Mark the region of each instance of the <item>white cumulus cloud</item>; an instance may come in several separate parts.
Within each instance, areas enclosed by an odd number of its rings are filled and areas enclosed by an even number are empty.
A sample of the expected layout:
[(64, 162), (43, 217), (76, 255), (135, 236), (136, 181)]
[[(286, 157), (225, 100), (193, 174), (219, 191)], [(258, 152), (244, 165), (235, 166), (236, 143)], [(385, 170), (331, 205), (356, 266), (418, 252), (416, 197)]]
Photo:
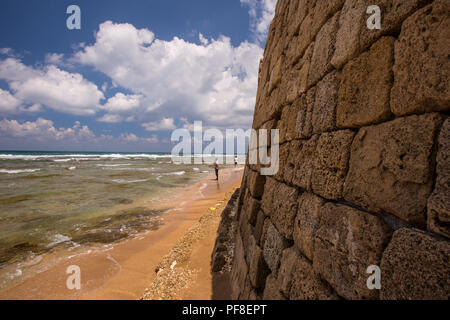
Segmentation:
[(173, 118), (163, 118), (161, 121), (144, 123), (141, 125), (148, 131), (153, 131), (168, 130), (172, 130), (176, 128)]
[[(105, 120), (127, 119), (131, 116), (142, 123), (157, 123), (168, 118), (174, 119), (178, 124), (180, 117), (190, 117), (189, 121), (202, 120), (217, 127), (238, 126), (250, 126), (255, 101), (258, 73), (258, 66), (263, 50), (256, 44), (245, 42), (236, 47), (232, 45), (229, 38), (207, 39), (199, 35), (202, 44), (191, 43), (176, 37), (169, 41), (158, 40), (149, 29), (138, 29), (130, 24), (118, 24), (108, 21), (101, 24), (97, 33), (95, 43), (84, 47), (74, 55), (72, 61), (91, 66), (105, 74), (117, 85), (130, 91), (141, 99), (127, 97), (123, 95), (110, 102), (122, 100), (120, 113), (112, 110)], [(130, 100), (139, 101), (139, 106), (131, 105)], [(145, 126), (153, 130), (156, 126), (152, 124)], [(120, 109), (117, 105), (116, 110)]]
[(249, 9), (249, 13), (251, 26), (250, 26), (256, 41), (260, 43), (264, 42), (267, 36), (268, 29), (273, 18), (274, 17), (277, 0), (240, 0), (241, 3), (247, 5)]
[(85, 79), (81, 74), (64, 71), (53, 65), (49, 65), (42, 69), (34, 68), (24, 65), (20, 60), (13, 58), (8, 58), (4, 60), (0, 60), (0, 79), (6, 80), (15, 98), (26, 104), (40, 105), (44, 105), (57, 111), (77, 115), (94, 115), (100, 106), (100, 100), (105, 98), (103, 94), (96, 85)]

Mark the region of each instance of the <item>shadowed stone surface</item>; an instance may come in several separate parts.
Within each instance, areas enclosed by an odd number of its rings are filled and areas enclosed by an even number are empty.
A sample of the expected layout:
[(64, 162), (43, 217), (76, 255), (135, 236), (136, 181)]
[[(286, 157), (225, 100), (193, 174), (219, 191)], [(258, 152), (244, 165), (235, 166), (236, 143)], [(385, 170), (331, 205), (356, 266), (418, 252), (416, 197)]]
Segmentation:
[(395, 45), (395, 63), (394, 70), (395, 80), (391, 95), (391, 101), (392, 111), (398, 115), (444, 110), (450, 110), (450, 60), (448, 56), (450, 45), (450, 2), (445, 0), (437, 0), (432, 4), (415, 13), (404, 22), (399, 38)]
[(438, 240), (422, 232), (410, 229), (403, 228), (396, 231), (393, 236), (392, 240), (383, 255), (381, 266), (382, 273), (381, 284), (381, 299), (442, 299), (447, 300), (450, 296), (450, 279), (449, 274), (450, 252), (450, 245), (448, 241)]
[(339, 98), (336, 113), (337, 126), (341, 128), (345, 128), (349, 127), (353, 128), (390, 119), (389, 97), (393, 79), (392, 74), (394, 38), (386, 37), (381, 39), (373, 45), (369, 51), (362, 54), (357, 58), (349, 62), (344, 68), (342, 72), (342, 80), (339, 90)]
[(367, 275), (366, 270), (369, 265), (380, 265), (382, 253), (391, 235), (391, 230), (385, 222), (377, 217), (361, 211), (346, 206), (327, 203), (320, 210), (320, 225), (316, 233), (314, 258), (313, 256), (314, 269), (329, 283), (333, 286), (339, 295), (347, 299), (374, 299), (378, 297), (378, 291), (368, 289), (366, 285)]
[(427, 200), (432, 190), (433, 164), (429, 161), (433, 153), (434, 138), (442, 120), (439, 114), (428, 114), (426, 115), (401, 118), (375, 126), (362, 128), (354, 140), (352, 147), (349, 172), (346, 179), (345, 196), (346, 200), (371, 210), (379, 212), (389, 212), (408, 222), (419, 225), (425, 225), (425, 212)]
[(437, 175), (435, 186), (432, 196), (428, 199), (428, 230), (440, 234), (449, 238), (450, 236), (450, 120), (448, 117), (442, 127), (439, 137), (439, 142), (437, 158), (437, 167), (436, 171)]

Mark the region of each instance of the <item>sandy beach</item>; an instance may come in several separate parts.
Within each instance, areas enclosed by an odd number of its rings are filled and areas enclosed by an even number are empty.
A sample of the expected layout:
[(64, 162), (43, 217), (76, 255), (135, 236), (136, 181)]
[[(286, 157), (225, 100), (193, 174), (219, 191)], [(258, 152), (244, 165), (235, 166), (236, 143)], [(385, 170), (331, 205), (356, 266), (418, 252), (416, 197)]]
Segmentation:
[[(94, 250), (63, 260), (48, 269), (29, 278), (17, 285), (0, 292), (0, 299), (117, 299), (121, 300), (130, 299), (140, 299), (155, 279), (156, 275), (155, 270), (160, 262), (172, 249), (177, 243), (198, 221), (212, 206), (219, 210), (226, 204), (227, 198), (241, 183), (243, 167), (221, 169), (219, 182), (215, 180), (213, 173), (201, 181), (178, 192), (173, 203), (169, 204), (173, 209), (163, 214), (164, 224), (159, 229), (145, 233), (136, 238), (124, 241), (112, 247), (102, 250)], [(184, 292), (181, 298), (186, 299), (211, 299), (211, 287), (210, 262), (219, 219), (214, 219), (209, 225), (203, 237), (193, 245), (188, 264), (195, 270), (196, 278), (195, 285)], [(72, 265), (79, 266), (81, 271), (81, 290), (69, 290), (66, 285), (67, 276), (66, 269)]]

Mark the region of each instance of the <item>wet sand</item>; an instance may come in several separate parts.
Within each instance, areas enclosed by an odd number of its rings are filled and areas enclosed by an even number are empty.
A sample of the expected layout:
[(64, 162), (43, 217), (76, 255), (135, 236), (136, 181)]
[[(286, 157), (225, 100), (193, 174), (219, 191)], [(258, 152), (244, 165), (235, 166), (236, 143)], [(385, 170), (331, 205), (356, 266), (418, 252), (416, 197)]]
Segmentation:
[[(210, 207), (214, 206), (227, 195), (240, 185), (243, 172), (242, 168), (221, 169), (218, 183), (213, 174), (209, 175), (203, 180), (194, 185), (180, 191), (173, 202), (167, 206), (175, 208), (162, 215), (166, 223), (157, 230), (148, 232), (140, 237), (122, 242), (108, 249), (93, 251), (64, 260), (45, 271), (31, 277), (19, 284), (0, 293), (0, 299), (137, 299), (141, 298), (145, 290), (156, 277), (155, 268), (161, 260)], [(209, 271), (209, 265), (215, 238), (214, 232), (209, 232), (207, 236), (193, 248), (193, 264), (199, 266), (201, 283), (198, 283), (196, 290), (189, 291), (188, 297), (194, 299), (208, 299), (211, 295), (211, 277)], [(81, 271), (81, 290), (69, 290), (65, 284), (69, 276), (66, 272), (67, 268), (72, 265), (79, 266)]]

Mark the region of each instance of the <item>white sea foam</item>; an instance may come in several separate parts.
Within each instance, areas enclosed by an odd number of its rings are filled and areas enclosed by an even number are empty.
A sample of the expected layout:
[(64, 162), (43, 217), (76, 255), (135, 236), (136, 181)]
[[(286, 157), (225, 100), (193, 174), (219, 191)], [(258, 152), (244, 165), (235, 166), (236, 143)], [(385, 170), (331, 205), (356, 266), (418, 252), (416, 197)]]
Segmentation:
[(62, 160), (58, 162), (63, 162), (75, 160), (96, 160), (109, 159), (113, 160), (118, 159), (147, 159), (170, 158), (172, 155), (150, 154), (113, 154), (115, 153), (107, 154), (74, 154), (42, 154), (32, 155), (10, 154), (0, 154), (0, 160), (27, 160), (31, 161), (36, 160), (44, 160), (48, 159), (53, 161)]
[(107, 167), (105, 168), (113, 167), (128, 166), (133, 165), (128, 163), (127, 163), (125, 164), (97, 164), (98, 167)]
[(121, 179), (113, 179), (112, 181), (116, 183), (125, 184), (132, 183), (136, 183), (148, 181), (148, 179), (133, 180), (129, 181)]
[(12, 174), (25, 173), (31, 173), (36, 172), (42, 170), (40, 169), (22, 169), (12, 170), (4, 169), (0, 169), (0, 173)]
[(61, 234), (56, 234), (51, 238), (52, 242), (47, 245), (47, 247), (52, 247), (60, 243), (66, 242), (71, 240), (71, 238), (67, 236), (65, 236)]

